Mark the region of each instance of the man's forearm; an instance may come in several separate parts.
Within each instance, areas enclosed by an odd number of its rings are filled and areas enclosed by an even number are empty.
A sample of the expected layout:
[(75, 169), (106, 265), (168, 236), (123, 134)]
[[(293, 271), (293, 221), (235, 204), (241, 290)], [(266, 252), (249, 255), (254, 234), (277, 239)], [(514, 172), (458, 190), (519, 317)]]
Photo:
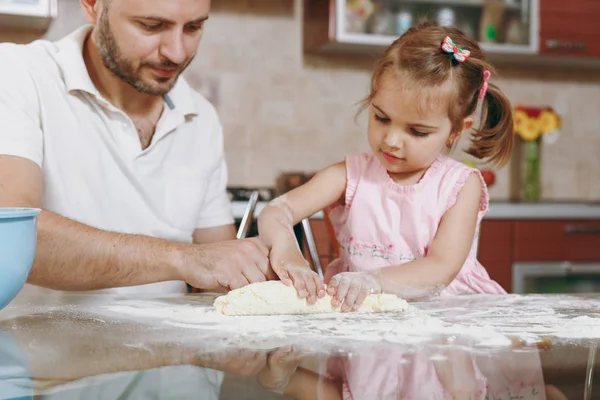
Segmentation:
[(38, 217), (38, 234), (36, 258), (28, 279), (28, 283), (59, 290), (91, 290), (138, 285), (165, 281), (182, 279), (177, 268), (177, 244), (164, 240), (146, 236), (116, 233), (97, 229), (44, 210)]

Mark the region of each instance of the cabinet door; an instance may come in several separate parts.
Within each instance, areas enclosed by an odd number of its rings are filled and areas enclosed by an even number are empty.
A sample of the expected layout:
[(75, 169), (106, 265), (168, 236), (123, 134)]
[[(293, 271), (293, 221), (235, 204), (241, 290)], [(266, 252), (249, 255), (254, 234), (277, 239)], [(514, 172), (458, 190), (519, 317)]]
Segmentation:
[(552, 220), (550, 221), (516, 221), (515, 226), (515, 261), (529, 261), (536, 262), (551, 261), (596, 262), (600, 260), (600, 221), (592, 220)]
[(500, 284), (506, 291), (510, 293), (512, 289), (512, 251), (513, 253), (512, 221), (508, 220), (502, 220), (484, 219), (481, 224), (478, 253), (478, 259), (486, 269), (491, 278)]
[(540, 5), (540, 54), (593, 57), (600, 56), (600, 1), (596, 0), (541, 0)]

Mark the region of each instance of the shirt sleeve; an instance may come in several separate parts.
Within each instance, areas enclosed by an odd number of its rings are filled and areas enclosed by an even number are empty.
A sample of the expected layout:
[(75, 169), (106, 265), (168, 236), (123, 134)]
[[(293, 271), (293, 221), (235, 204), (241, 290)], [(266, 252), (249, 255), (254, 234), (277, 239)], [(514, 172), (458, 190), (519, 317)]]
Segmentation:
[(219, 125), (218, 134), (220, 137), (218, 141), (219, 145), (219, 155), (216, 164), (208, 180), (206, 197), (195, 228), (209, 228), (233, 224), (234, 222), (232, 207), (226, 190), (228, 182), (228, 171), (223, 150), (222, 137), (222, 130)]
[(31, 160), (41, 167), (43, 160), (43, 137), (40, 119), (40, 105), (35, 83), (25, 64), (16, 53), (17, 45), (5, 45), (0, 48), (0, 98), (0, 154), (22, 157)]

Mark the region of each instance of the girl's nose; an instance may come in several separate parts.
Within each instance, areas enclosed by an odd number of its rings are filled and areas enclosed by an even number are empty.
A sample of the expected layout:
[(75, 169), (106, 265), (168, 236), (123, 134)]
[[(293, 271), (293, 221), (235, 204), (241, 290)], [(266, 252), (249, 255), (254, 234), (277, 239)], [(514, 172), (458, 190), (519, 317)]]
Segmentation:
[(398, 132), (394, 130), (389, 130), (385, 136), (384, 138), (384, 142), (388, 147), (400, 149), (402, 147), (401, 138), (401, 134)]

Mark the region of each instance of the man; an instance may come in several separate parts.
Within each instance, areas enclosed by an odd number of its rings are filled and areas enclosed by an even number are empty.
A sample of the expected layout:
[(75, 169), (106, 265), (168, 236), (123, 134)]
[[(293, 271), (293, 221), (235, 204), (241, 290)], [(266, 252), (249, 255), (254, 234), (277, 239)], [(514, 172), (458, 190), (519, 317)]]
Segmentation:
[(0, 44), (0, 205), (43, 208), (38, 220), (38, 250), (28, 283), (52, 289), (82, 291), (115, 288), (119, 292), (186, 292), (186, 283), (201, 289), (235, 288), (266, 279), (268, 272), (268, 250), (257, 238), (236, 241), (231, 209), (226, 193), (227, 171), (224, 159), (221, 127), (214, 109), (205, 99), (191, 89), (180, 75), (195, 56), (209, 12), (211, 0), (80, 0), (85, 17), (92, 26), (80, 28), (58, 42), (38, 41), (24, 46)]

